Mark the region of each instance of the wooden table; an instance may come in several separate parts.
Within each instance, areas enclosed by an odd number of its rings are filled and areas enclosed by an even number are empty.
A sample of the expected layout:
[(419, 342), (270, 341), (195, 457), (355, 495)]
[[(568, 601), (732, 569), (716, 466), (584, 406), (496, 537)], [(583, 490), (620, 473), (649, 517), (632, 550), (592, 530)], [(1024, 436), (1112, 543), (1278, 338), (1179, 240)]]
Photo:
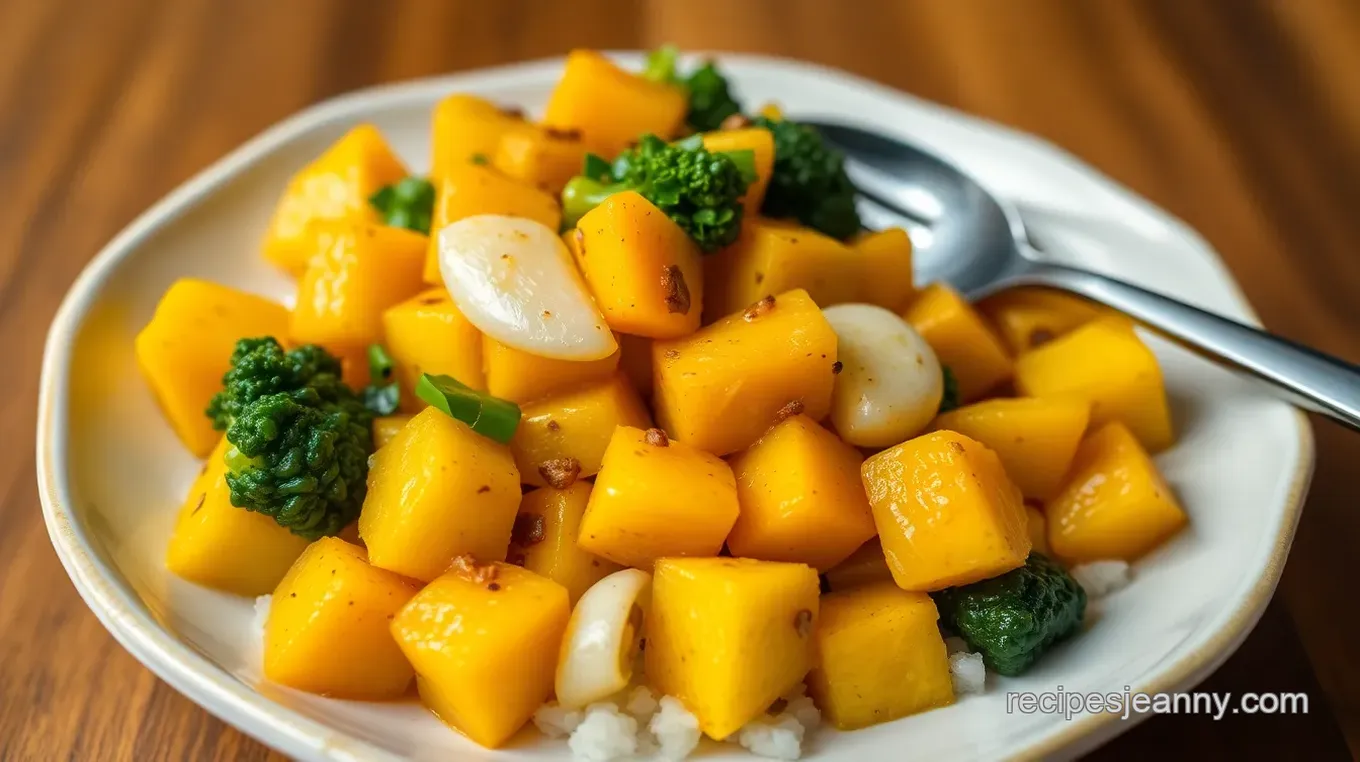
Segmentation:
[[(822, 62), (1040, 135), (1061, 145), (1193, 225), (1222, 253), (1269, 328), (1355, 361), (1360, 353), (1360, 5), (1350, 0), (1163, 0), (995, 0), (895, 2), (860, 0), (487, 0), (481, 2), (326, 0), (0, 0), (0, 335), (0, 429), (7, 437), (0, 475), (0, 759), (257, 759), (276, 755), (195, 707), (140, 666), (107, 635), (70, 586), (48, 542), (40, 516), (31, 445), (42, 335), (63, 293), (83, 265), (116, 231), (163, 194), (267, 125), (320, 99), (366, 85), (564, 53), (569, 47), (636, 48), (672, 41), (684, 47), (768, 53)], [(1360, 755), (1360, 623), (1352, 562), (1360, 541), (1359, 437), (1319, 421), (1317, 478), (1278, 594), (1247, 644), (1202, 688), (1235, 691), (1307, 691), (1312, 702), (1307, 716), (1154, 718), (1102, 749), (1097, 757), (1142, 759), (1171, 748), (1210, 757), (1341, 759)]]

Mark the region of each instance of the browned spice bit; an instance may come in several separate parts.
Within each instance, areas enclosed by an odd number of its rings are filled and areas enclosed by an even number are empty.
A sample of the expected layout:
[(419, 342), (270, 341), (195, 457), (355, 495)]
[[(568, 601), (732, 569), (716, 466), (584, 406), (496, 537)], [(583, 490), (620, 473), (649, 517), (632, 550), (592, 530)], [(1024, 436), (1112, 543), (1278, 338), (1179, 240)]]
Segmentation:
[(487, 585), (487, 589), (493, 592), (498, 591), (502, 588), (498, 583), (492, 582)]
[(195, 507), (191, 512), (191, 516), (195, 514), (202, 508), (205, 503), (206, 499), (206, 493), (202, 493)]
[(838, 374), (842, 372), (844, 366), (841, 361), (835, 361), (832, 366), (832, 370), (833, 374)]
[(678, 265), (671, 264), (663, 267), (661, 275), (661, 283), (663, 290), (665, 302), (669, 313), (687, 314), (691, 306), (691, 297), (681, 269)]
[(955, 441), (951, 441), (947, 444), (949, 444), (950, 449), (954, 451), (962, 454), (965, 450), (964, 446), (960, 443)]
[(541, 464), (538, 469), (539, 473), (550, 486), (557, 489), (565, 489), (573, 484), (580, 475), (581, 463), (575, 458), (568, 457), (549, 460)]
[(764, 279), (764, 273), (757, 272), (754, 277), (754, 283), (758, 285), (762, 283)]
[(546, 425), (547, 429), (554, 432), (559, 431), (561, 427), (558, 422), (554, 420), (550, 420)]
[(429, 306), (441, 303), (443, 301), (442, 297), (435, 296), (421, 298), (418, 303), (425, 306)]
[(774, 309), (776, 301), (774, 295), (768, 295), (747, 308), (743, 313), (743, 317), (747, 322), (751, 322), (763, 315), (768, 313)]
[(547, 318), (551, 317), (552, 315), (551, 311), (547, 310), (543, 310), (541, 314), (542, 314), (542, 317)]
[(749, 127), (752, 123), (751, 119), (743, 114), (737, 113), (726, 117), (720, 124), (720, 130), (734, 130)]
[(790, 401), (776, 412), (775, 417), (775, 424), (781, 423), (788, 418), (801, 414), (804, 410), (804, 403), (799, 399), (795, 399)]
[(662, 447), (669, 447), (669, 439), (666, 433), (662, 430), (658, 428), (649, 428), (645, 433), (645, 442), (651, 446)]
[(665, 350), (664, 355), (667, 359), (678, 359), (680, 355), (680, 351), (674, 348)]
[(1046, 343), (1055, 338), (1054, 334), (1051, 330), (1044, 328), (1039, 328), (1032, 331), (1029, 336), (1029, 344), (1030, 348), (1034, 348)]
[(802, 609), (797, 612), (794, 619), (794, 626), (800, 638), (810, 635), (813, 615), (811, 611), (807, 609)]
[(498, 568), (493, 564), (480, 564), (472, 554), (464, 554), (455, 558), (450, 566), (450, 570), (476, 584), (486, 584), (496, 580), (498, 573)]
[(522, 108), (515, 106), (501, 106), (499, 109), (500, 113), (508, 117), (522, 119), (525, 117), (525, 113)]
[(491, 491), (491, 487), (488, 485), (483, 485), (477, 490), (477, 494), (483, 494)]
[(576, 254), (580, 257), (584, 258), (586, 254), (584, 243), (584, 232), (579, 228), (575, 228), (572, 234), (572, 237), (576, 246)]
[(544, 517), (540, 514), (528, 513), (520, 513), (515, 518), (512, 529), (511, 541), (519, 547), (526, 548), (543, 541), (546, 537)]
[(551, 139), (566, 141), (580, 141), (582, 138), (582, 130), (575, 128), (567, 128), (567, 129), (551, 127), (544, 127), (544, 134)]

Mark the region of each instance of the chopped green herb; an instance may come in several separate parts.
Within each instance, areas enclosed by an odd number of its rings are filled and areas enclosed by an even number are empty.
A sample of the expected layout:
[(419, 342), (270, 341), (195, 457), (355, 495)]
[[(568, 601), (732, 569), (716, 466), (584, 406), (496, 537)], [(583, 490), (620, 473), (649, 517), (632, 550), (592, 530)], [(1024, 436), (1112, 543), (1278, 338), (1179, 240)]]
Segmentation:
[(942, 366), (943, 384), (944, 391), (938, 412), (943, 413), (960, 407), (959, 388), (958, 383), (956, 378), (949, 366)]
[(368, 349), (368, 356), (370, 371), (370, 384), (361, 391), (364, 406), (376, 415), (385, 416), (396, 412), (400, 399), (399, 385), (393, 378), (395, 362), (381, 344), (372, 344)]
[(514, 403), (494, 397), (471, 388), (447, 375), (422, 374), (415, 390), (418, 397), (451, 417), (466, 423), (476, 432), (501, 443), (508, 443), (514, 435), (521, 416), (520, 407)]
[(393, 184), (382, 187), (369, 198), (369, 202), (381, 215), (385, 224), (395, 227), (400, 227), (428, 234), (431, 226), (435, 196), (434, 187), (427, 179), (411, 176)]
[(478, 165), (487, 165), (491, 162), (489, 158), (486, 154), (481, 153), (475, 153), (470, 156), (471, 163)]

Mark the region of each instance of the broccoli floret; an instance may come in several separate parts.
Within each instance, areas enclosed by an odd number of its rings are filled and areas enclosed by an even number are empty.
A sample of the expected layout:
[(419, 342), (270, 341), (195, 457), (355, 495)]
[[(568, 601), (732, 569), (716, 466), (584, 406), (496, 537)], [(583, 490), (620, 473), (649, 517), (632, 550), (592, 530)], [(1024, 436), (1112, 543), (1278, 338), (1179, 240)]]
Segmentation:
[(795, 218), (804, 224), (837, 239), (846, 239), (860, 230), (861, 222), (854, 203), (856, 190), (845, 171), (843, 154), (826, 144), (815, 128), (785, 119), (774, 119), (759, 115), (753, 122), (770, 130), (775, 138), (775, 160), (771, 178), (761, 212), (770, 217)]
[(999, 674), (1013, 676), (1021, 674), (1054, 644), (1070, 636), (1079, 629), (1087, 603), (1086, 593), (1062, 567), (1038, 553), (1031, 553), (1024, 566), (992, 579), (932, 594), (939, 608), (942, 623), (964, 639), (972, 650), (981, 654), (986, 665)]
[(700, 132), (717, 130), (728, 117), (741, 112), (741, 105), (731, 94), (728, 80), (711, 60), (706, 61), (687, 75), (679, 75), (677, 67), (678, 49), (668, 44), (649, 53), (642, 75), (648, 79), (678, 85), (686, 90), (688, 97), (686, 123), (694, 130)]
[(625, 190), (634, 190), (653, 203), (681, 227), (704, 252), (711, 252), (736, 241), (743, 214), (741, 199), (754, 176), (753, 156), (750, 151), (709, 153), (697, 139), (670, 144), (653, 135), (643, 135), (637, 147), (624, 152), (614, 163), (609, 178), (600, 178), (591, 168), (601, 165), (599, 157), (588, 157), (584, 174), (569, 181), (562, 194), (564, 224), (571, 228), (589, 211), (609, 196)]
[(386, 225), (405, 228), (428, 235), (431, 227), (435, 197), (435, 189), (431, 182), (423, 178), (411, 176), (381, 188), (369, 197), (369, 204), (378, 211)]
[(309, 387), (317, 388), (325, 400), (335, 401), (350, 392), (341, 381), (341, 362), (318, 345), (305, 345), (286, 352), (273, 337), (243, 339), (237, 342), (230, 360), (231, 366), (223, 378), (223, 390), (214, 395), (205, 413), (212, 419), (215, 430), (225, 431), (247, 404), (267, 395)]
[(942, 413), (957, 409), (960, 405), (960, 393), (957, 379), (949, 366), (942, 366), (943, 386), (943, 395), (937, 412)]

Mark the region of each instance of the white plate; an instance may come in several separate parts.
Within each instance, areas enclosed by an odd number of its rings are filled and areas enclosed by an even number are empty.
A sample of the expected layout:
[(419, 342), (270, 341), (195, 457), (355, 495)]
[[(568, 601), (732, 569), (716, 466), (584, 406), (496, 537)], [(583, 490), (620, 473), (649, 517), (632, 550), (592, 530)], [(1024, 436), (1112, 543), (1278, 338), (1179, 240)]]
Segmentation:
[[(258, 242), (287, 178), (357, 121), (374, 122), (411, 167), (427, 167), (429, 108), (453, 90), (480, 93), (536, 112), (561, 72), (558, 59), (362, 91), (318, 105), (265, 132), (172, 193), (115, 238), (77, 279), (50, 329), (43, 369), (37, 448), (38, 475), (45, 517), (53, 544), (82, 597), (113, 635), (156, 674), (214, 714), (287, 754), (306, 759), (562, 758), (566, 747), (524, 732), (506, 753), (483, 752), (414, 705), (337, 702), (258, 684), (249, 638), (252, 602), (189, 585), (167, 574), (161, 561), (177, 507), (199, 466), (163, 423), (133, 361), (133, 339), (167, 286), (180, 276), (198, 276), (281, 299), (291, 298), (291, 283), (260, 260)], [(975, 759), (1076, 754), (1111, 737), (1132, 724), (1107, 715), (1007, 715), (1006, 691), (1172, 690), (1192, 687), (1225, 659), (1247, 635), (1274, 590), (1293, 535), (1313, 464), (1311, 433), (1302, 414), (1167, 344), (1154, 343), (1169, 385), (1180, 442), (1158, 460), (1192, 518), (1189, 529), (1137, 565), (1135, 583), (1097, 606), (1087, 632), (1055, 651), (1022, 679), (990, 680), (987, 693), (946, 708), (853, 733), (818, 732), (810, 747), (818, 759), (926, 758)], [(791, 113), (856, 119), (934, 148), (1021, 205), (1036, 237), (1057, 239), (1088, 265), (1243, 320), (1256, 320), (1215, 253), (1188, 227), (1051, 145), (844, 74), (790, 61), (732, 55), (722, 59), (747, 101), (779, 100)], [(745, 754), (733, 746), (714, 747), (716, 755)]]

